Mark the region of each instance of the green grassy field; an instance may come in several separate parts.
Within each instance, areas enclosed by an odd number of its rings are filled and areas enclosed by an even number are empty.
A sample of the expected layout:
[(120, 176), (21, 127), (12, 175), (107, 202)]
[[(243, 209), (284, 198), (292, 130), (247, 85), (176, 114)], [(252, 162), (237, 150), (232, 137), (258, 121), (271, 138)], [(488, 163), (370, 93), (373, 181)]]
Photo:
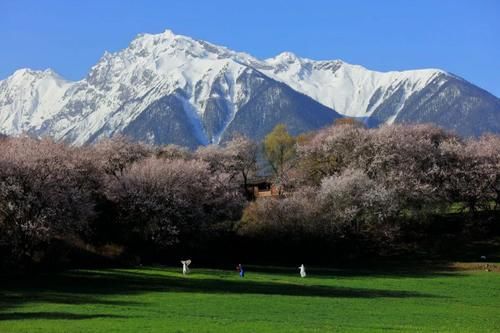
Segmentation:
[(500, 273), (479, 271), (430, 271), (405, 272), (383, 271), (309, 270), (307, 278), (301, 279), (294, 268), (288, 269), (250, 269), (243, 280), (231, 271), (198, 269), (193, 267), (191, 275), (183, 278), (178, 269), (158, 268), (89, 270), (77, 270), (31, 278), (3, 279), (0, 288), (0, 332), (226, 332), (329, 332), (338, 331), (471, 332), (500, 332)]

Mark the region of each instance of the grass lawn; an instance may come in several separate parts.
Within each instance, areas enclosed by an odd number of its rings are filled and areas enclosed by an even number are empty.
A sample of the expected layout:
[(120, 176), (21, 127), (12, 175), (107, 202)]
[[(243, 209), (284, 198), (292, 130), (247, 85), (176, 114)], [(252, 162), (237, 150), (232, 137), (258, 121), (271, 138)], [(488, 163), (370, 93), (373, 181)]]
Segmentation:
[(200, 269), (193, 267), (191, 274), (183, 278), (179, 268), (161, 268), (78, 270), (23, 279), (2, 279), (0, 287), (0, 332), (200, 332), (323, 332), (342, 331), (467, 332), (500, 332), (500, 272), (450, 270), (406, 272), (384, 271), (308, 270), (309, 277), (301, 280), (295, 268), (260, 268), (248, 269), (246, 278), (241, 279), (235, 271)]

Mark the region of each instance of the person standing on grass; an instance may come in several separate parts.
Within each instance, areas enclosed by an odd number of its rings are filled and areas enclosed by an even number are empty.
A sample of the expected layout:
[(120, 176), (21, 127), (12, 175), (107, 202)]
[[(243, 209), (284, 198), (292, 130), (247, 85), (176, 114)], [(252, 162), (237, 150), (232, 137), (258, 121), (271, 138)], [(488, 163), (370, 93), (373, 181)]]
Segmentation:
[(307, 277), (306, 276), (305, 266), (302, 263), (302, 265), (298, 267), (298, 268), (300, 272), (300, 276), (303, 278)]
[(242, 279), (244, 276), (245, 272), (243, 266), (240, 264), (238, 264), (238, 266), (236, 268), (239, 273), (239, 275)]
[(181, 260), (181, 264), (183, 265), (183, 269), (182, 271), (183, 275), (185, 275), (189, 273), (189, 266), (191, 262), (191, 260), (189, 259), (187, 260)]

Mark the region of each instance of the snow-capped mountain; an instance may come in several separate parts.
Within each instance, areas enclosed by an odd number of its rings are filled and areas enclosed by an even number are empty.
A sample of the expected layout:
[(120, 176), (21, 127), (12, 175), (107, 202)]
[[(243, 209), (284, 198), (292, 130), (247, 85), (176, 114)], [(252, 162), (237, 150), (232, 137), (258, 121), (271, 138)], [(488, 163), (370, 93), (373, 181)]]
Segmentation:
[(348, 64), (339, 60), (327, 61), (317, 61), (300, 58), (289, 52), (285, 52), (273, 58), (264, 61), (271, 66), (260, 69), (269, 76), (286, 83), (296, 90), (305, 94), (345, 116), (365, 120), (369, 126), (397, 123), (432, 123), (466, 136), (476, 136), (486, 132), (500, 133), (500, 99), (454, 75), (438, 69), (430, 69), (384, 72), (371, 71), (361, 66)]
[(8, 133), (16, 134), (32, 127), (39, 127), (45, 120), (54, 116), (63, 106), (63, 97), (66, 91), (72, 84), (66, 81), (49, 69), (44, 71), (34, 71), (27, 69), (20, 69), (7, 79), (0, 82), (0, 128)]
[(393, 117), (388, 122), (393, 122), (397, 114), (402, 108), (406, 99), (414, 93), (422, 89), (438, 76), (445, 73), (440, 70), (432, 69), (385, 73), (370, 71), (361, 66), (348, 64), (339, 60), (327, 61), (316, 61), (297, 57), (293, 54), (286, 52), (265, 61), (273, 68), (263, 72), (288, 84), (293, 88), (334, 109), (349, 117), (368, 117), (391, 95), (400, 87), (404, 92), (401, 97), (401, 103), (394, 111)]
[[(139, 35), (127, 48), (115, 53), (105, 53), (84, 79), (74, 82), (66, 81), (51, 70), (37, 71), (22, 69), (0, 83), (0, 132), (14, 136), (24, 132), (37, 136), (48, 136), (76, 144), (86, 144), (121, 132), (136, 139), (156, 144), (173, 143), (194, 147), (201, 144), (218, 143), (238, 132), (257, 139), (264, 137), (277, 123), (285, 123), (294, 134), (323, 127), (342, 115), (361, 118), (370, 124), (433, 121), (442, 126), (455, 129), (465, 135), (477, 134), (486, 130), (500, 132), (500, 103), (497, 98), (457, 77), (440, 70), (423, 70), (380, 73), (337, 60), (329, 61), (316, 61), (299, 57), (286, 52), (270, 59), (260, 60), (249, 55), (173, 33), (168, 30), (163, 33)], [(478, 118), (479, 125), (469, 122), (470, 118)]]

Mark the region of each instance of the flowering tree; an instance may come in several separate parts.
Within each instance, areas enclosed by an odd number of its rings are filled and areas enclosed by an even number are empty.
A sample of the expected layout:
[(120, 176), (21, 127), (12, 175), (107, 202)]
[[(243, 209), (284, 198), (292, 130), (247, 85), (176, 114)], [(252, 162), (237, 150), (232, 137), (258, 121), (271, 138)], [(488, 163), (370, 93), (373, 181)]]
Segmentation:
[(446, 143), (442, 148), (444, 165), (443, 170), (446, 180), (443, 184), (443, 188), (449, 200), (453, 202), (457, 201), (465, 203), (470, 211), (475, 212), (479, 209), (490, 210), (493, 203), (496, 210), (499, 206), (500, 171), (500, 138), (497, 136), (488, 135), (476, 140), (469, 140), (465, 141), (457, 140)]
[(190, 159), (192, 154), (191, 153), (187, 148), (173, 144), (163, 146), (159, 147), (156, 151), (156, 156), (160, 158), (169, 159), (186, 159), (184, 160)]
[(247, 206), (244, 212), (239, 229), (239, 233), (246, 236), (250, 236), (263, 239), (271, 239), (275, 238), (299, 240), (313, 234), (319, 234), (321, 229), (315, 190), (311, 188), (303, 188), (299, 191), (291, 194), (285, 197), (261, 199), (254, 201)]
[(2, 236), (9, 245), (13, 257), (25, 260), (32, 260), (36, 251), (42, 251), (44, 245), (55, 239), (62, 239), (72, 235), (82, 235), (95, 214), (94, 207), (94, 195), (99, 191), (100, 177), (99, 173), (91, 161), (80, 155), (77, 150), (46, 140), (38, 141), (27, 138), (7, 140), (0, 147), (0, 228)]
[(340, 175), (323, 178), (319, 194), (319, 199), (323, 214), (327, 225), (341, 233), (348, 232), (360, 233), (367, 228), (380, 226), (397, 216), (400, 210), (399, 201), (396, 197), (394, 192), (371, 179), (361, 170), (356, 169), (346, 169)]
[(249, 179), (256, 170), (257, 150), (257, 146), (254, 142), (243, 136), (237, 136), (222, 146), (212, 145), (199, 148), (196, 153), (196, 156), (207, 162), (211, 171), (214, 175), (221, 173), (229, 176), (228, 180), (238, 186), (242, 186), (245, 192), (246, 197), (250, 198), (252, 194), (249, 192), (247, 184)]
[(104, 139), (95, 145), (93, 148), (100, 163), (100, 167), (109, 175), (116, 177), (118, 177), (122, 175), (126, 167), (137, 161), (147, 157), (152, 154), (150, 147), (142, 144), (130, 142), (125, 136), (118, 135), (108, 139)]
[(367, 148), (368, 131), (356, 125), (349, 123), (333, 126), (320, 131), (311, 138), (298, 144), (299, 166), (303, 173), (307, 183), (316, 185), (320, 184), (322, 178), (334, 175), (339, 173), (347, 167), (357, 165), (363, 156), (362, 151)]
[(208, 163), (198, 160), (166, 160), (153, 157), (135, 163), (125, 171), (123, 175), (109, 191), (110, 199), (118, 204), (118, 223), (126, 226), (130, 233), (131, 239), (142, 241), (151, 241), (161, 246), (170, 245), (178, 240), (179, 233), (199, 229), (205, 224), (222, 219), (236, 219), (238, 210), (242, 202), (239, 195), (215, 180), (208, 167)]
[(426, 206), (431, 206), (440, 199), (442, 185), (446, 177), (443, 173), (443, 163), (441, 147), (448, 142), (456, 140), (456, 138), (440, 129), (429, 125), (419, 125), (409, 126), (393, 125), (370, 131), (369, 148), (365, 150), (364, 159), (361, 165), (369, 177), (384, 185), (388, 188), (392, 188), (397, 193), (397, 197), (409, 208), (420, 210)]
[(484, 176), (487, 181), (489, 190), (487, 191), (490, 193), (495, 204), (495, 209), (500, 209), (500, 136), (496, 135), (486, 135), (475, 141), (471, 141), (469, 144), (469, 150), (473, 152), (481, 158), (484, 172)]

